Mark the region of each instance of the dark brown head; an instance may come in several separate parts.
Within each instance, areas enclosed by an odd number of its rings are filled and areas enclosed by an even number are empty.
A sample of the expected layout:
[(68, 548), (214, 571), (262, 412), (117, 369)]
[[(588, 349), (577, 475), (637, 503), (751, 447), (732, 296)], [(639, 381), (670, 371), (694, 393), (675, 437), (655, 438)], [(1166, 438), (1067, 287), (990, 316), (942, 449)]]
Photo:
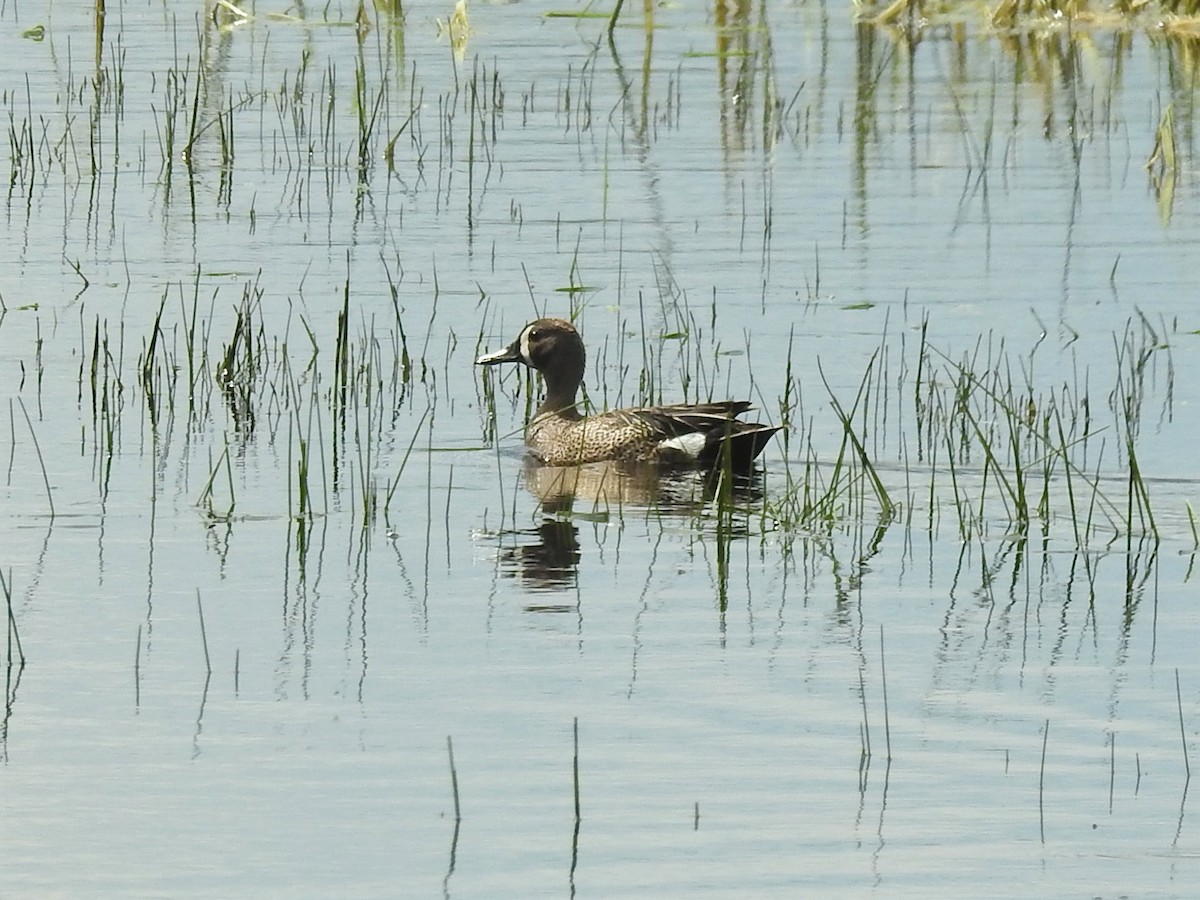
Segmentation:
[(492, 365), (509, 362), (520, 362), (540, 372), (545, 379), (547, 394), (546, 405), (558, 408), (573, 404), (576, 392), (583, 379), (586, 357), (586, 353), (582, 339), (572, 324), (565, 320), (556, 318), (543, 318), (527, 324), (516, 340), (502, 350), (481, 356), (476, 361), (476, 365)]

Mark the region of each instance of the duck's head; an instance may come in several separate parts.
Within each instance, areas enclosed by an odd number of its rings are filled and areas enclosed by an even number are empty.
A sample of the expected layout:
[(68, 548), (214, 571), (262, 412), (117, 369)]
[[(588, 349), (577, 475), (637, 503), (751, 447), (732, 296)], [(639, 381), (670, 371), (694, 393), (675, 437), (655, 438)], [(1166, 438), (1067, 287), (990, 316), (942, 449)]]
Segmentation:
[(543, 318), (527, 324), (516, 340), (502, 350), (480, 356), (476, 361), (476, 365), (492, 365), (510, 362), (520, 362), (542, 373), (549, 393), (568, 392), (572, 398), (583, 378), (586, 356), (583, 341), (574, 326), (566, 320), (555, 318)]

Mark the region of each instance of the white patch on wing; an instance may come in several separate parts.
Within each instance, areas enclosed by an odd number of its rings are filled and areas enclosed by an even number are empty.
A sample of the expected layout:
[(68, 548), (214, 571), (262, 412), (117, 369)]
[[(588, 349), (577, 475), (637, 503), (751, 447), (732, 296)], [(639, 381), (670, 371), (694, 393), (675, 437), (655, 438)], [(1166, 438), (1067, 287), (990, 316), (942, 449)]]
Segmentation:
[(693, 432), (662, 441), (659, 445), (659, 451), (676, 452), (694, 460), (699, 457), (707, 442), (707, 434), (699, 432)]

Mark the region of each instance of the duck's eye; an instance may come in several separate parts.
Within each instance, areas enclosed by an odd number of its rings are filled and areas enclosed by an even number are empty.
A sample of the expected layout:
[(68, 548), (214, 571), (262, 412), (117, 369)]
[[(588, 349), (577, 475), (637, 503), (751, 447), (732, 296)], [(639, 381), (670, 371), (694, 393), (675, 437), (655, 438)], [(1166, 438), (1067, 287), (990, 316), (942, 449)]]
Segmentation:
[(532, 329), (528, 335), (531, 340), (538, 340), (541, 336), (541, 331), (538, 329)]

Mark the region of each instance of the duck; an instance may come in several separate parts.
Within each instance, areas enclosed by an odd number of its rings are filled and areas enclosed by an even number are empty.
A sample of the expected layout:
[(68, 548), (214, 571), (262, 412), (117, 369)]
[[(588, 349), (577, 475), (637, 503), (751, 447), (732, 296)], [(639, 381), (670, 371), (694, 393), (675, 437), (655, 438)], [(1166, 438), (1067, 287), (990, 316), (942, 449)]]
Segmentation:
[(542, 374), (546, 395), (525, 430), (525, 443), (532, 456), (547, 466), (575, 466), (604, 461), (655, 464), (662, 467), (714, 467), (726, 465), (739, 472), (749, 471), (779, 427), (738, 418), (751, 409), (750, 401), (732, 400), (616, 409), (585, 416), (579, 412), (575, 401), (585, 373), (586, 351), (583, 339), (573, 324), (561, 318), (540, 318), (525, 325), (516, 339), (503, 349), (477, 357), (475, 365), (486, 366), (518, 362)]

